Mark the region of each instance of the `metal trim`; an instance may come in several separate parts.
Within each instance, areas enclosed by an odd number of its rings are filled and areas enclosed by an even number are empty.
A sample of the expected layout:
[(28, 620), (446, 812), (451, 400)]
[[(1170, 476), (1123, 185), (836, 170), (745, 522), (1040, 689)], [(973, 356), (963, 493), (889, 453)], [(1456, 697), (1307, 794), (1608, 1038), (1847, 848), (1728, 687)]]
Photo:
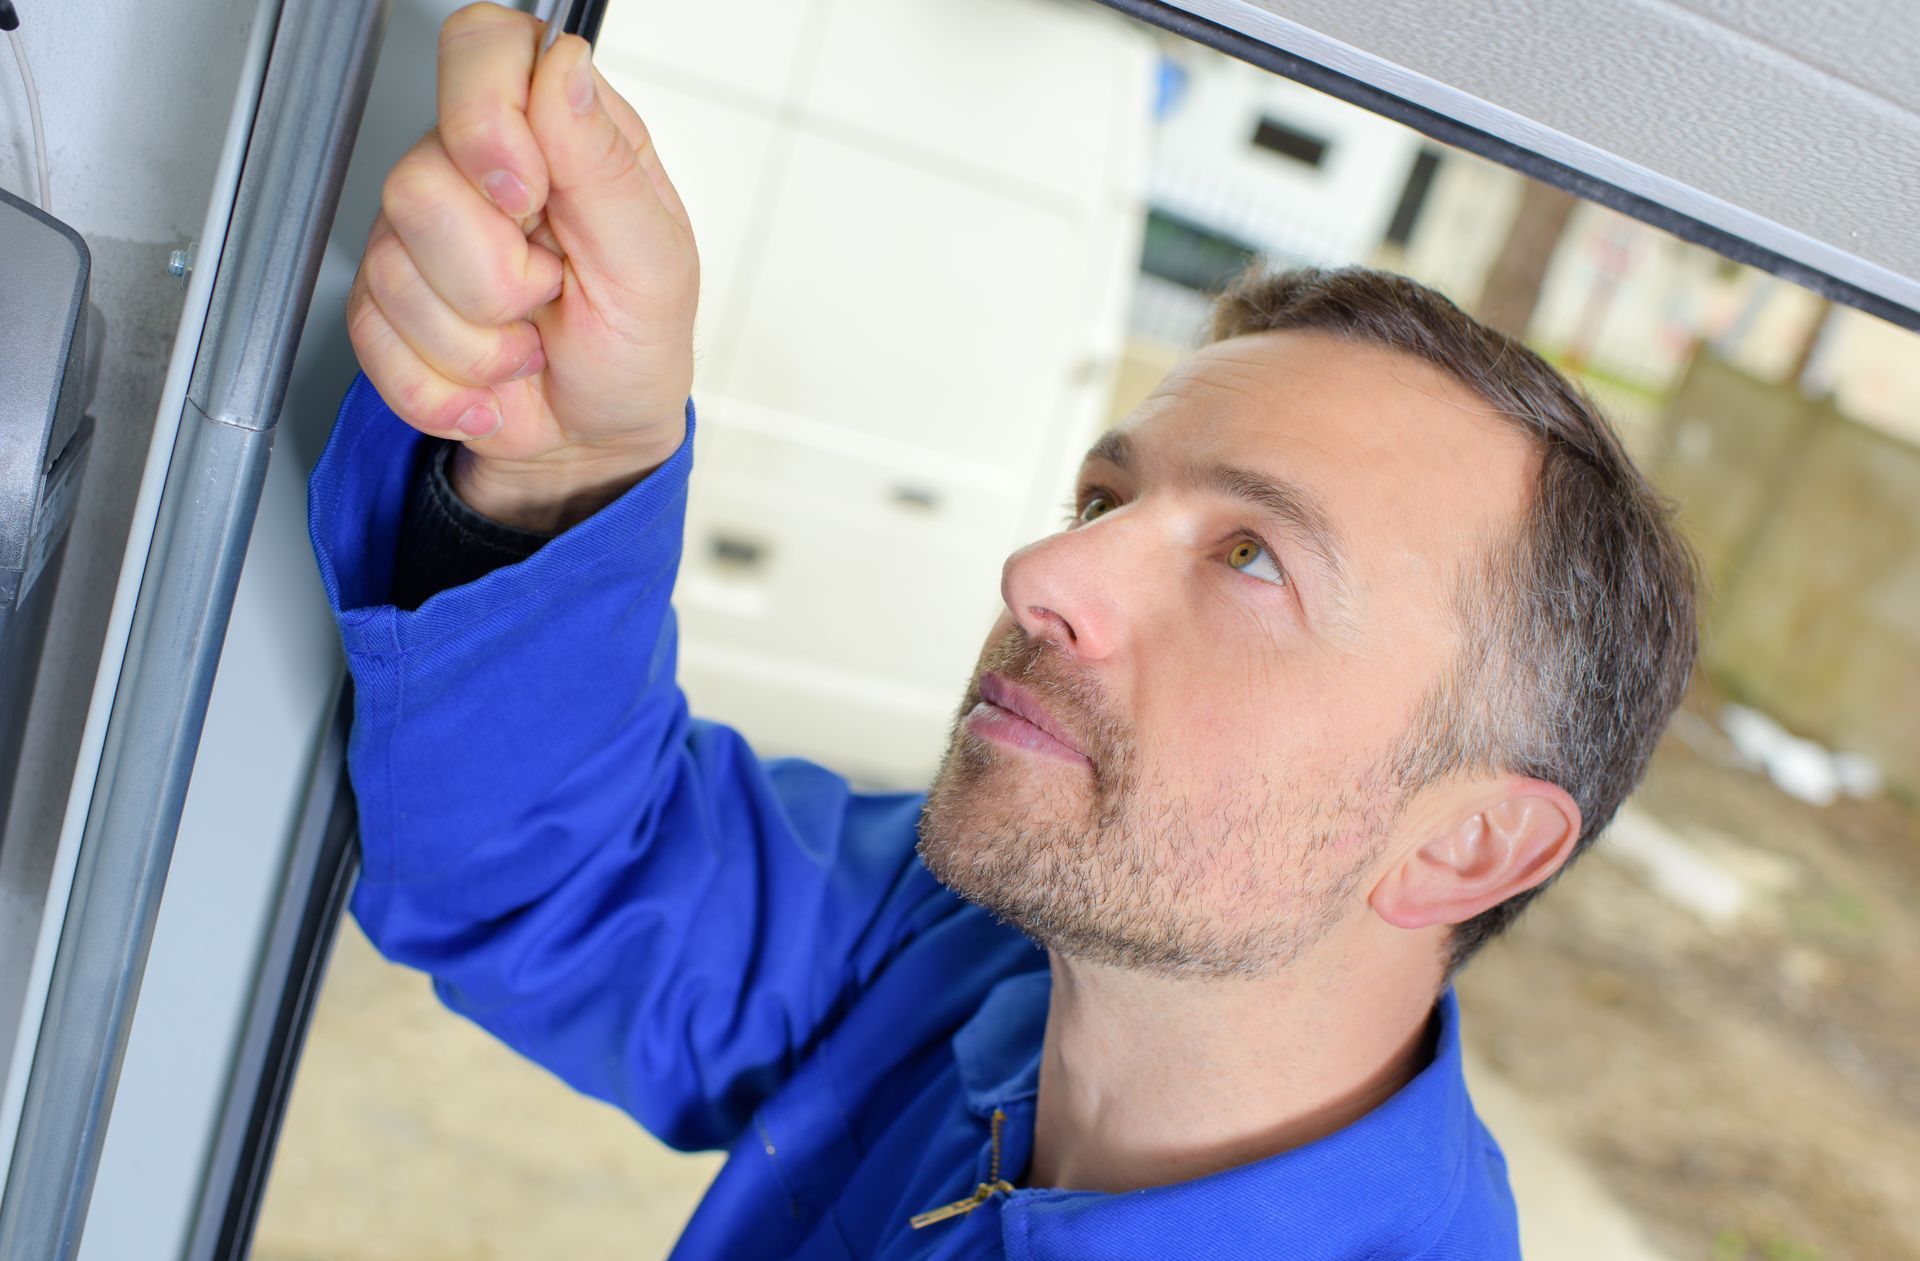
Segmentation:
[(78, 1249), (140, 983), (220, 652), (260, 494), (272, 437), (370, 82), (388, 0), (286, 0), (277, 25), (194, 374), (167, 478), (104, 741), (99, 780), (90, 805), (0, 1211), (0, 1256), (12, 1261), (63, 1261)]

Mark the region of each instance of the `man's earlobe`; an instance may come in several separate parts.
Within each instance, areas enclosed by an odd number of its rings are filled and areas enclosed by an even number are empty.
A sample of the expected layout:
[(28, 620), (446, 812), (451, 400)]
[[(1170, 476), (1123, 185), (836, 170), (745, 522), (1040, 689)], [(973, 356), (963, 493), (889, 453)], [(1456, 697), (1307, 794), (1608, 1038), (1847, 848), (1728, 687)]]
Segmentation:
[(1393, 926), (1409, 929), (1460, 923), (1552, 877), (1570, 857), (1581, 833), (1580, 808), (1562, 788), (1531, 779), (1503, 785), (1503, 792), (1458, 816), (1450, 826), (1417, 847), (1377, 883), (1368, 899), (1376, 914)]

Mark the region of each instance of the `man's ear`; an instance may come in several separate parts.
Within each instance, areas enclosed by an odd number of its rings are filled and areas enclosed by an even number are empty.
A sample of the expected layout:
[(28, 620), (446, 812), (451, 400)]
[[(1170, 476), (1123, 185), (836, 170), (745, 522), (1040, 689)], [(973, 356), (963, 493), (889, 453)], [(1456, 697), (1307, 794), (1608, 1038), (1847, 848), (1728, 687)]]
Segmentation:
[(1377, 882), (1368, 901), (1384, 921), (1406, 930), (1462, 922), (1550, 878), (1570, 857), (1581, 833), (1581, 811), (1570, 795), (1557, 786), (1535, 779), (1509, 779), (1475, 795)]

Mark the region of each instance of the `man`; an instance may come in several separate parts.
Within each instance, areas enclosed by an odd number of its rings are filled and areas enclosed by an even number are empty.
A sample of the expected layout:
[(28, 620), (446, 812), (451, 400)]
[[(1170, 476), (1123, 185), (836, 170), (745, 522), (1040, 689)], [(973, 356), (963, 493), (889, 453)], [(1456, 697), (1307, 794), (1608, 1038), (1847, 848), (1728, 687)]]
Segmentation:
[[(1662, 508), (1587, 402), (1537, 358), (1409, 281), (1364, 270), (1249, 278), (1220, 302), (1214, 337), (1086, 457), (1074, 520), (1006, 561), (1003, 600), (930, 795), (864, 795), (816, 765), (758, 761), (733, 731), (689, 720), (675, 684), (671, 594), (691, 450), (691, 331), (698, 268), (688, 219), (637, 118), (569, 38), (538, 58), (535, 22), (479, 6), (447, 22), (440, 64), (440, 124), (391, 174), (348, 313), (362, 367), (313, 483), (313, 535), (358, 686), (352, 761), (366, 862), (354, 912), (385, 954), (431, 972), (446, 1003), (673, 1144), (733, 1153), (679, 1245), (685, 1258), (1498, 1258), (1518, 1255), (1503, 1161), (1466, 1099), (1451, 974), (1592, 838), (1636, 780), (1686, 681), (1694, 650), (1692, 570)], [(887, 599), (886, 557), (874, 557), (874, 599)]]

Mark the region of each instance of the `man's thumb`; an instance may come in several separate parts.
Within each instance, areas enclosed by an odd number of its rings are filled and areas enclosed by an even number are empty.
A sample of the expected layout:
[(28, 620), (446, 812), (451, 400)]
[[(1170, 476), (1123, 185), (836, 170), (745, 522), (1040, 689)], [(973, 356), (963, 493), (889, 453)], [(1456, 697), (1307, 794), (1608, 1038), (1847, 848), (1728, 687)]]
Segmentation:
[(638, 137), (627, 134), (615, 119), (591, 63), (591, 46), (578, 36), (563, 36), (536, 67), (527, 112), (531, 129), (546, 158), (550, 187), (546, 218), (577, 273), (637, 284), (679, 241), (674, 224), (644, 168), (637, 146), (648, 142), (642, 128)]

